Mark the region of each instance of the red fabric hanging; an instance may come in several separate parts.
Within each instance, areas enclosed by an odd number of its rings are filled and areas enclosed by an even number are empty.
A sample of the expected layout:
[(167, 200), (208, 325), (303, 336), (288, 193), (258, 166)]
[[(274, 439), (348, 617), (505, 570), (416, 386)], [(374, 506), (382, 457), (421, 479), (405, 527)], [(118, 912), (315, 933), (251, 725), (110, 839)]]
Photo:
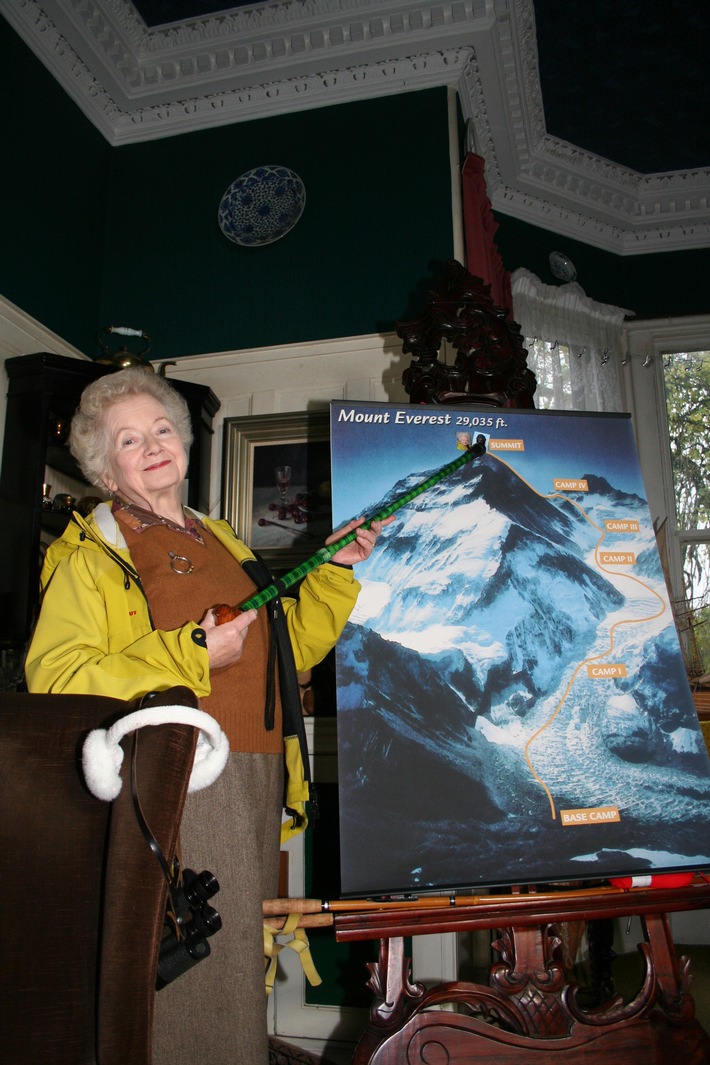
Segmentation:
[(494, 238), (498, 225), (493, 216), (484, 174), (485, 162), (483, 158), (468, 152), (462, 168), (462, 187), (463, 215), (467, 265), (468, 272), (480, 278), (489, 286), (492, 300), (498, 307), (508, 310), (512, 319), (513, 309), (510, 273), (505, 269)]

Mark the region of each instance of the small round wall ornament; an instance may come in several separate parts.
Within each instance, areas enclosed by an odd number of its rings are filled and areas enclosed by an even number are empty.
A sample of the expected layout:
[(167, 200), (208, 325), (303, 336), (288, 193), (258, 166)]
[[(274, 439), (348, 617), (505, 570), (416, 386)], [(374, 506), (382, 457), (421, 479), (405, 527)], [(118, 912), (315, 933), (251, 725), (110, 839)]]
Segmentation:
[(577, 275), (576, 267), (569, 257), (563, 253), (558, 251), (552, 251), (549, 256), (549, 263), (550, 269), (554, 277), (563, 282), (569, 283), (575, 280)]
[(291, 170), (281, 165), (270, 164), (258, 167), (246, 172), (232, 182), (223, 195), (218, 208), (218, 222), (222, 232), (230, 241), (243, 246), (258, 246), (271, 243), (286, 235), (298, 222), (304, 210), (306, 198), (305, 187), (300, 177)]

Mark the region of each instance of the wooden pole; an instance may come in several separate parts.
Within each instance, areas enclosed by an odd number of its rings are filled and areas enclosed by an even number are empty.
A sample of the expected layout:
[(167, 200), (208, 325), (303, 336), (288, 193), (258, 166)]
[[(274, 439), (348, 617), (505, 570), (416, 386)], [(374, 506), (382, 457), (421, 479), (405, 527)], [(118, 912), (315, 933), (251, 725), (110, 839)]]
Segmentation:
[[(298, 898), (283, 898), (263, 900), (263, 912), (265, 916), (290, 914), (351, 913), (374, 911), (390, 912), (400, 910), (452, 908), (502, 904), (509, 908), (518, 899), (521, 903), (533, 901), (543, 903), (554, 900), (561, 901), (577, 898), (580, 890), (563, 890), (554, 892), (514, 892), (504, 895), (484, 895), (410, 896), (376, 899), (325, 900)], [(607, 896), (621, 893), (620, 889), (609, 886), (585, 889), (585, 896)]]

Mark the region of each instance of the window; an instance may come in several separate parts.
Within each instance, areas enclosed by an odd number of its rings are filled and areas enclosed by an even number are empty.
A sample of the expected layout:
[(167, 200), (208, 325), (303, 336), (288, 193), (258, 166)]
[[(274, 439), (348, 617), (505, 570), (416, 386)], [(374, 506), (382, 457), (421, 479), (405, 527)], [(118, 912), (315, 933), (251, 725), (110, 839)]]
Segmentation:
[(690, 676), (698, 677), (710, 671), (710, 486), (708, 478), (710, 447), (710, 351), (665, 353), (662, 358), (674, 507), (675, 536), (679, 552), (682, 580), (681, 597), (676, 602), (676, 616), (686, 648), (686, 662)]
[(710, 368), (710, 316), (698, 316), (681, 319), (662, 319), (627, 323), (628, 353), (625, 381), (649, 503), (691, 684), (710, 683)]

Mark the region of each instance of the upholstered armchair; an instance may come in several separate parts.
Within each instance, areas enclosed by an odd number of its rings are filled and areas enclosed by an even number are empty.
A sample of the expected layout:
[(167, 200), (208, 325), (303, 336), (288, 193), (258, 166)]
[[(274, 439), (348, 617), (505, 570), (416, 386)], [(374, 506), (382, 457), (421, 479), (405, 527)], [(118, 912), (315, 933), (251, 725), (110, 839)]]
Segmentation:
[[(0, 1057), (13, 1065), (149, 1065), (157, 962), (167, 897), (167, 880), (140, 827), (133, 800), (130, 775), (132, 763), (143, 816), (164, 854), (173, 858), (199, 731), (187, 724), (162, 724), (124, 737), (118, 796), (111, 802), (99, 799), (87, 789), (81, 762), (84, 740), (91, 731), (104, 729), (138, 707), (119, 700), (82, 696), (3, 693), (0, 697), (0, 853), (2, 977), (0, 1000)], [(153, 695), (151, 705), (196, 707), (195, 695), (183, 687)]]

